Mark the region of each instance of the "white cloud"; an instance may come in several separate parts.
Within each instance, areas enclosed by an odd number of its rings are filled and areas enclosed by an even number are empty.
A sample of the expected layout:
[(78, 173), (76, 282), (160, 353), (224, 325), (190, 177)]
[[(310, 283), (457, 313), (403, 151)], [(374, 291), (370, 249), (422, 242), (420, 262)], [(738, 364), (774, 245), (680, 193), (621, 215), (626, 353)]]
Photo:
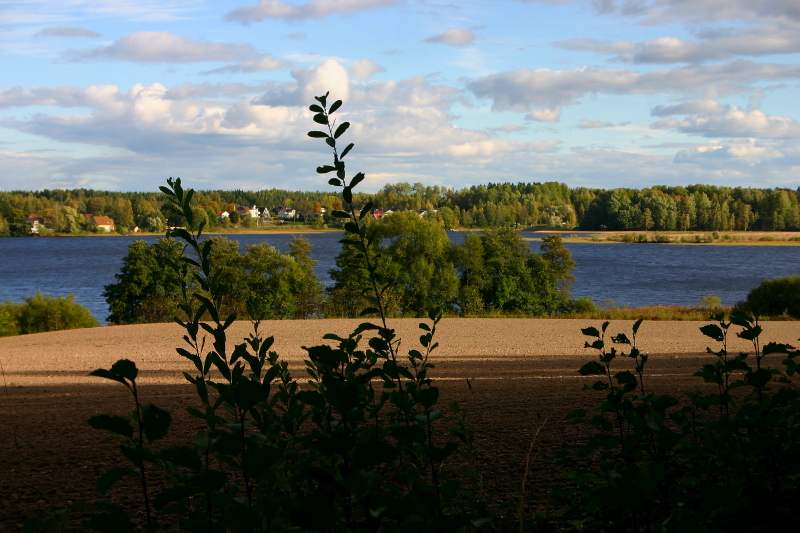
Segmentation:
[(670, 106), (656, 106), (651, 109), (651, 115), (656, 116), (686, 115), (689, 114), (718, 114), (723, 113), (729, 110), (730, 106), (723, 105), (714, 100), (696, 100), (698, 101), (686, 102)]
[(726, 59), (739, 56), (758, 56), (780, 54), (791, 54), (800, 52), (800, 33), (797, 28), (769, 27), (749, 28), (711, 34), (709, 38), (698, 40), (685, 40), (674, 37), (661, 37), (643, 42), (620, 41), (608, 42), (585, 38), (575, 38), (557, 42), (556, 46), (570, 50), (589, 51), (612, 55), (619, 61), (637, 64), (699, 63), (714, 60)]
[(599, 14), (611, 14), (638, 18), (647, 24), (666, 24), (678, 20), (699, 23), (717, 21), (774, 22), (800, 22), (800, 12), (796, 0), (588, 0), (521, 0), (525, 2), (537, 2), (554, 4), (571, 3), (591, 3)]
[(654, 70), (642, 73), (624, 69), (605, 69), (593, 67), (582, 67), (569, 71), (556, 71), (548, 69), (526, 69), (493, 74), (468, 83), (467, 87), (476, 97), (492, 99), (492, 109), (496, 111), (527, 111), (534, 107), (553, 108), (572, 103), (586, 94), (615, 94), (619, 95), (676, 93), (683, 94), (701, 94), (710, 98), (751, 91), (750, 85), (756, 81), (767, 80), (773, 81), (800, 78), (800, 66), (762, 63), (739, 59), (732, 62), (705, 66), (687, 66), (678, 68)]
[(359, 81), (365, 81), (372, 77), (374, 74), (379, 73), (386, 72), (386, 69), (382, 66), (375, 63), (367, 59), (360, 59), (352, 62), (350, 66), (350, 74)]
[(442, 33), (430, 37), (424, 40), (424, 42), (434, 44), (447, 44), (453, 46), (465, 46), (470, 44), (476, 40), (477, 36), (469, 30), (465, 29), (450, 29)]
[(121, 60), (140, 63), (183, 63), (213, 61), (232, 61), (254, 53), (253, 47), (249, 45), (237, 44), (214, 43), (183, 38), (169, 32), (142, 31), (125, 35), (110, 45), (89, 50), (77, 50), (71, 51), (71, 56), (76, 59), (106, 59)]
[(535, 110), (526, 115), (525, 119), (529, 120), (543, 122), (559, 122), (561, 115), (561, 108), (550, 108), (546, 109)]
[(788, 117), (777, 117), (769, 116), (758, 110), (754, 110), (747, 112), (737, 108), (733, 107), (722, 112), (699, 115), (691, 115), (682, 120), (673, 118), (661, 119), (650, 126), (655, 129), (673, 129), (683, 133), (708, 137), (752, 138), (767, 139), (800, 139), (800, 124)]
[(277, 59), (269, 55), (256, 56), (251, 59), (246, 59), (234, 64), (224, 66), (219, 68), (201, 72), (201, 74), (234, 73), (248, 72), (246, 73), (268, 71), (275, 70), (289, 66), (289, 63)]
[[(742, 165), (753, 166), (787, 159), (791, 159), (791, 147), (784, 145), (769, 145), (750, 139), (741, 139), (734, 142), (714, 142), (696, 147), (680, 150), (674, 157), (674, 163), (688, 163), (706, 167), (710, 166), (717, 167), (729, 167), (736, 168)], [(797, 150), (797, 144), (793, 149)]]
[(321, 19), (333, 14), (340, 14), (351, 13), (363, 10), (389, 7), (397, 4), (396, 0), (312, 0), (306, 3), (298, 5), (276, 0), (261, 0), (257, 5), (234, 9), (226, 14), (225, 19), (247, 25), (254, 22), (259, 22), (265, 19), (312, 20)]
[(302, 32), (297, 32), (299, 33), (293, 33), (288, 35), (287, 37), (292, 40), (298, 41), (302, 41), (307, 39), (307, 37), (306, 33)]
[(611, 122), (593, 121), (584, 119), (578, 122), (577, 128), (587, 129), (604, 128), (610, 128), (615, 126)]
[(42, 29), (35, 34), (37, 36), (48, 37), (71, 38), (94, 38), (101, 37), (102, 34), (82, 28), (76, 27), (50, 27)]

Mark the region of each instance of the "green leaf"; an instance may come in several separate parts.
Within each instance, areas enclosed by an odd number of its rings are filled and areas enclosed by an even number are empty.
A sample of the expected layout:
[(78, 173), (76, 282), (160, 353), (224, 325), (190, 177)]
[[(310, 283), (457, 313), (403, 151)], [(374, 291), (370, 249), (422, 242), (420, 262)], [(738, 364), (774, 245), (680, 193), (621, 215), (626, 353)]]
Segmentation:
[(642, 323), (644, 319), (643, 318), (639, 318), (634, 324), (632, 328), (633, 334), (636, 335), (638, 331), (640, 326)]
[(359, 216), (359, 220), (361, 220), (369, 213), (373, 206), (373, 202), (370, 201), (362, 208)]
[(327, 138), (330, 136), (326, 133), (321, 131), (309, 131), (307, 135), (310, 137), (315, 138)]
[(791, 350), (795, 348), (791, 345), (779, 343), (769, 342), (763, 349), (763, 355), (765, 356), (773, 353), (777, 353), (788, 354), (790, 349)]
[(581, 329), (582, 334), (586, 336), (590, 336), (599, 338), (600, 336), (600, 332), (594, 327), (588, 327), (590, 328), (585, 328)]
[(96, 489), (101, 496), (105, 496), (108, 490), (121, 478), (136, 472), (130, 468), (120, 467), (114, 467), (103, 474), (98, 480), (96, 484)]
[(337, 169), (336, 168), (330, 165), (322, 165), (324, 166), (317, 167), (316, 172), (320, 174), (323, 174), (335, 171)]
[(619, 333), (618, 335), (612, 337), (612, 341), (613, 343), (622, 344), (626, 344), (630, 345), (631, 343), (627, 336), (623, 333)]
[(328, 137), (325, 139), (326, 145), (327, 143), (330, 147), (335, 148), (335, 141), (333, 138), (329, 137)]
[(138, 374), (138, 370), (134, 362), (127, 359), (121, 359), (114, 363), (111, 368), (111, 371), (130, 381), (134, 381)]
[(614, 377), (620, 384), (625, 385), (637, 385), (637, 381), (635, 376), (629, 371), (624, 371), (616, 374)]
[(108, 431), (108, 432), (132, 439), (134, 431), (134, 429), (129, 420), (126, 418), (114, 415), (97, 415), (88, 419), (89, 425), (95, 429)]
[(351, 189), (353, 188), (359, 183), (365, 179), (365, 175), (362, 173), (357, 173), (352, 179), (349, 186)]
[(342, 100), (336, 100), (331, 106), (329, 110), (329, 114), (333, 113), (340, 108), (342, 104)]
[(359, 313), (359, 316), (364, 316), (372, 314), (377, 314), (380, 312), (379, 309), (372, 307), (368, 307), (364, 309)]
[(596, 361), (593, 361), (586, 364), (579, 369), (579, 374), (584, 375), (602, 375), (606, 374), (606, 369), (601, 364)]
[(752, 341), (759, 337), (762, 332), (762, 327), (757, 325), (752, 327), (748, 328), (737, 334), (737, 336), (743, 339), (747, 340)]
[(342, 186), (342, 181), (337, 178), (331, 178), (328, 182), (330, 185), (338, 187)]
[(124, 379), (118, 375), (108, 370), (104, 369), (96, 369), (89, 374), (89, 376), (101, 377), (115, 381), (129, 387), (128, 383)]
[(334, 133), (334, 138), (337, 139), (346, 132), (347, 129), (349, 128), (350, 124), (349, 122), (344, 122), (339, 125)]
[(170, 411), (152, 404), (141, 404), (145, 436), (150, 442), (163, 438), (167, 434), (171, 421), (171, 416)]
[(714, 324), (710, 324), (700, 327), (700, 331), (706, 336), (711, 338), (721, 343), (724, 339), (724, 335), (722, 329), (718, 325)]
[(350, 214), (344, 211), (338, 210), (333, 210), (331, 214), (332, 214), (333, 217), (338, 218), (351, 218)]
[(324, 112), (324, 109), (321, 107), (315, 104), (313, 104), (309, 106), (309, 110), (316, 113), (320, 113)]
[(351, 142), (343, 151), (340, 156), (340, 159), (343, 159), (350, 151), (354, 146), (353, 142), (352, 144)]
[(347, 222), (344, 227), (347, 232), (357, 235), (360, 233), (358, 224), (357, 226), (352, 220), (351, 222)]
[(323, 113), (319, 113), (315, 115), (314, 114), (313, 120), (318, 123), (321, 124), (326, 125), (328, 124), (328, 120), (327, 116)]

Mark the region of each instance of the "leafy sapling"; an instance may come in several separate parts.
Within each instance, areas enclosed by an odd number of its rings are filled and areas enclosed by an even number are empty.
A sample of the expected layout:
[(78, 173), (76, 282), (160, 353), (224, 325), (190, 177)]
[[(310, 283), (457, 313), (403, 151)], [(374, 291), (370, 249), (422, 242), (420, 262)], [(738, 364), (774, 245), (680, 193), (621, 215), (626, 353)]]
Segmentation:
[(140, 480), (145, 507), (146, 518), (148, 523), (152, 521), (150, 500), (147, 481), (146, 464), (156, 460), (154, 453), (148, 449), (149, 444), (166, 436), (171, 422), (171, 415), (169, 411), (152, 404), (141, 404), (136, 381), (138, 370), (134, 362), (126, 359), (122, 359), (113, 364), (110, 369), (97, 369), (89, 375), (108, 379), (123, 384), (133, 395), (135, 410), (127, 417), (112, 415), (97, 415), (87, 421), (93, 428), (106, 431), (121, 438), (121, 452), (137, 468), (115, 467), (105, 473), (97, 482), (97, 490), (103, 496), (115, 482), (128, 475), (137, 474)]

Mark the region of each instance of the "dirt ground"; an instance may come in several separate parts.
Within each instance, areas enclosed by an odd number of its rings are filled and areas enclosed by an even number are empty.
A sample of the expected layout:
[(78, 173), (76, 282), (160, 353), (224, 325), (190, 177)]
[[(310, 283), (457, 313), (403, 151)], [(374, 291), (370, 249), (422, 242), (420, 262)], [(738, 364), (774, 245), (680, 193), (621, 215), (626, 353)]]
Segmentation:
[[(181, 373), (191, 370), (189, 362), (176, 354), (174, 348), (181, 345), (182, 329), (174, 324), (151, 325), (110, 327), (39, 334), (0, 339), (0, 362), (5, 375), (0, 394), (0, 532), (18, 531), (29, 516), (62, 508), (72, 501), (99, 501), (93, 486), (101, 473), (117, 464), (124, 464), (116, 441), (105, 441), (103, 434), (90, 428), (85, 420), (97, 414), (127, 414), (134, 406), (123, 386), (86, 376), (92, 369), (109, 366), (121, 358), (132, 359), (139, 367), (141, 400), (171, 409), (174, 425), (167, 443), (176, 445), (201, 427), (184, 409), (197, 404)], [(576, 371), (595, 354), (585, 347), (580, 328), (600, 325), (598, 321), (513, 319), (445, 319), (440, 323), (438, 337), (440, 348), (434, 353), (435, 375), (444, 404), (456, 399), (465, 410), (479, 446), (479, 465), (489, 487), (511, 496), (521, 479), (526, 455), (537, 425), (547, 421), (537, 444), (539, 451), (530, 475), (528, 501), (541, 501), (556, 480), (549, 459), (556, 450), (576, 445), (582, 438), (577, 428), (562, 421), (570, 409), (595, 406), (599, 393), (580, 390), (594, 380), (580, 377)], [(678, 393), (703, 387), (701, 380), (690, 375), (715, 357), (704, 352), (711, 343), (698, 329), (704, 322), (644, 322), (639, 332), (639, 347), (650, 354), (648, 388), (656, 392)], [(316, 321), (282, 321), (262, 324), (262, 331), (276, 338), (274, 349), (289, 361), (299, 379), (303, 345), (319, 344), (324, 333), (348, 334), (360, 320), (320, 320)], [(766, 322), (761, 340), (798, 344), (799, 322)], [(405, 340), (404, 349), (413, 348), (419, 320), (398, 320), (391, 323)], [(109, 493), (116, 502), (136, 504), (136, 491), (122, 483)], [(248, 335), (249, 323), (236, 323), (229, 331), (232, 339)], [(612, 322), (608, 333), (629, 332), (631, 322)], [(729, 349), (747, 351), (750, 344), (733, 337)], [(618, 361), (618, 370), (628, 369), (629, 361)]]

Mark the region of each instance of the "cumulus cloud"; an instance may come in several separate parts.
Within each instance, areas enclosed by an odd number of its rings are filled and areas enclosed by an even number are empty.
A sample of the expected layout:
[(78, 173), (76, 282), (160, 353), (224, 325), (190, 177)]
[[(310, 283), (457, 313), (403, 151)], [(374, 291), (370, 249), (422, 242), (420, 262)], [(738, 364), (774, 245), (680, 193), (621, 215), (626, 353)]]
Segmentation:
[(451, 29), (442, 33), (430, 37), (424, 40), (424, 42), (434, 44), (447, 44), (453, 46), (465, 46), (470, 44), (476, 40), (477, 36), (469, 30), (465, 29)]
[(583, 129), (606, 128), (610, 128), (615, 126), (611, 122), (596, 121), (592, 121), (584, 119), (578, 122), (577, 127)]
[(795, 139), (800, 138), (800, 124), (788, 117), (776, 117), (767, 115), (759, 110), (754, 110), (747, 112), (735, 107), (731, 107), (723, 112), (700, 115), (690, 115), (682, 120), (671, 118), (662, 119), (650, 125), (654, 129), (672, 129), (683, 133), (713, 137), (776, 139)]
[(525, 119), (529, 120), (543, 122), (557, 122), (560, 120), (561, 112), (561, 108), (552, 108), (548, 109), (535, 110), (526, 115)]
[(263, 55), (244, 60), (237, 63), (224, 66), (219, 68), (201, 72), (201, 74), (235, 73), (250, 72), (259, 72), (275, 70), (288, 66), (290, 64), (268, 55)]
[(237, 44), (214, 43), (183, 38), (169, 32), (142, 31), (125, 35), (110, 45), (88, 50), (74, 50), (69, 53), (75, 59), (102, 59), (121, 60), (140, 63), (184, 63), (214, 61), (230, 61), (255, 53), (251, 45)]
[(723, 105), (714, 100), (696, 100), (698, 101), (686, 102), (669, 106), (656, 106), (651, 109), (651, 115), (660, 117), (665, 116), (695, 114), (717, 114), (724, 113), (729, 110), (731, 106)]
[(551, 109), (564, 105), (575, 103), (577, 99), (587, 94), (615, 94), (619, 95), (676, 93), (683, 94), (693, 94), (700, 91), (710, 98), (750, 91), (750, 85), (756, 81), (767, 80), (774, 81), (800, 78), (800, 66), (753, 62), (742, 58), (731, 62), (704, 66), (688, 66), (677, 68), (638, 72), (625, 69), (605, 69), (593, 67), (582, 67), (569, 71), (556, 71), (548, 69), (527, 69), (497, 73), (476, 80), (467, 84), (467, 88), (477, 97), (491, 99), (493, 111), (527, 111), (535, 107)]
[(298, 41), (302, 41), (307, 39), (307, 37), (306, 33), (302, 32), (297, 32), (299, 33), (293, 33), (288, 35), (287, 37), (292, 40)]
[[(293, 82), (268, 84), (260, 98), (251, 98), (257, 86), (242, 84), (182, 84), (169, 89), (161, 84), (135, 85), (125, 92), (114, 86), (8, 89), (0, 91), (0, 106), (45, 105), (90, 108), (88, 114), (40, 114), (2, 119), (0, 126), (59, 141), (123, 150), (145, 161), (161, 162), (160, 173), (188, 176), (185, 167), (197, 172), (198, 180), (210, 174), (200, 161), (217, 170), (224, 164), (239, 170), (239, 175), (282, 175), (287, 182), (312, 172), (316, 163), (309, 164), (308, 152), (324, 152), (324, 148), (306, 138), (312, 114), (306, 109), (316, 95), (330, 89), (332, 98), (343, 99), (347, 104), (336, 116), (353, 122), (347, 137), (357, 144), (361, 171), (377, 169), (385, 175), (394, 174), (404, 179), (426, 180), (435, 178), (430, 166), (459, 167), (458, 180), (477, 173), (482, 166), (493, 167), (499, 161), (508, 162), (537, 154), (558, 154), (562, 142), (556, 138), (523, 142), (496, 138), (498, 133), (457, 127), (449, 107), (463, 96), (457, 88), (434, 84), (432, 77), (419, 76), (407, 79), (352, 85), (347, 70), (334, 59), (313, 67), (292, 69)], [(111, 160), (100, 158), (91, 169), (65, 172), (66, 163), (56, 165), (59, 173), (85, 177)], [(133, 166), (144, 173), (145, 162)], [(264, 169), (270, 165), (280, 165), (280, 169)], [(244, 170), (243, 165), (262, 166)], [(130, 158), (122, 157), (116, 160), (130, 162)], [(320, 185), (311, 181), (308, 188)]]
[(359, 81), (365, 81), (370, 78), (375, 74), (385, 72), (387, 70), (382, 66), (377, 64), (367, 59), (360, 59), (352, 62), (350, 66), (350, 74)]
[(754, 166), (779, 160), (791, 158), (791, 147), (778, 145), (770, 145), (750, 139), (743, 139), (732, 142), (713, 142), (708, 144), (681, 150), (674, 157), (674, 163), (694, 164), (705, 167), (712, 166), (717, 168), (726, 166), (741, 169), (741, 165)]
[(46, 37), (73, 38), (92, 38), (101, 37), (102, 34), (79, 27), (51, 27), (45, 28), (36, 33), (37, 36)]
[(800, 53), (800, 32), (795, 28), (760, 27), (742, 29), (735, 31), (711, 34), (708, 39), (694, 40), (685, 40), (673, 37), (663, 37), (643, 42), (620, 41), (608, 42), (586, 38), (575, 38), (557, 42), (556, 46), (570, 50), (591, 51), (615, 56), (616, 60), (629, 63), (645, 64), (698, 63), (741, 56), (758, 56), (780, 54)]
[(274, 19), (301, 20), (318, 20), (333, 14), (345, 14), (370, 9), (390, 7), (396, 4), (396, 0), (312, 0), (304, 4), (298, 5), (277, 0), (261, 0), (257, 5), (234, 9), (225, 15), (226, 20), (246, 25), (255, 22), (259, 22), (267, 18)]
[[(800, 9), (795, 0), (624, 0), (590, 0), (598, 13), (640, 18), (645, 24), (666, 24), (678, 20), (691, 21), (697, 23), (719, 21), (771, 22), (800, 22)], [(555, 4), (575, 2), (585, 3), (587, 0), (521, 0), (525, 2), (535, 2)]]

